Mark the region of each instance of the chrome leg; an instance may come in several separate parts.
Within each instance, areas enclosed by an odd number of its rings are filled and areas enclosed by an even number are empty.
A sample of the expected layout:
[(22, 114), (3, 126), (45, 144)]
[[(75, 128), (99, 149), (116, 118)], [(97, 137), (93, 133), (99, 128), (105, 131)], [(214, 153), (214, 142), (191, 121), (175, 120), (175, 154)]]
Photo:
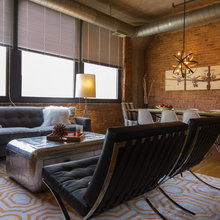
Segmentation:
[(166, 220), (168, 220), (157, 210), (147, 198), (145, 198), (145, 199), (148, 204), (152, 209), (161, 219)]
[(197, 215), (195, 213), (187, 209), (180, 205), (171, 198), (161, 187), (158, 187), (161, 192), (173, 203), (178, 207), (183, 210), (191, 214), (192, 215)]
[(62, 200), (56, 191), (55, 191), (48, 185), (44, 179), (42, 179), (42, 181), (48, 188), (51, 192), (55, 198), (60, 208), (61, 209), (64, 216), (66, 220), (70, 220), (70, 217), (62, 201)]
[(220, 190), (220, 188), (218, 188), (214, 186), (212, 186), (212, 185), (207, 183), (201, 179), (194, 173), (190, 170), (189, 171), (190, 173), (200, 181), (205, 184), (208, 185), (208, 186), (213, 188), (217, 190)]

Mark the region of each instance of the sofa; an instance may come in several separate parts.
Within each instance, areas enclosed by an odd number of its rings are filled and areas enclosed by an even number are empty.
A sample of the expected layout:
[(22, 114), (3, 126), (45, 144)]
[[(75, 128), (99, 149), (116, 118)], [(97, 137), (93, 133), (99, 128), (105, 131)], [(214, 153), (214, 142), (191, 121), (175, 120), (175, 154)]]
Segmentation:
[[(52, 124), (45, 124), (46, 119), (45, 118), (45, 111), (49, 107), (40, 107), (18, 106), (1, 106), (0, 109), (0, 157), (5, 157), (5, 150), (7, 145), (11, 140), (19, 138), (24, 138), (40, 136), (44, 136), (49, 134), (52, 132), (54, 125)], [(75, 111), (74, 107), (68, 107), (69, 116), (69, 122), (66, 126), (67, 130), (71, 131), (75, 130), (77, 125), (83, 125), (83, 131), (91, 131), (91, 120), (88, 118), (74, 117)], [(63, 107), (63, 109), (67, 110), (67, 107)]]

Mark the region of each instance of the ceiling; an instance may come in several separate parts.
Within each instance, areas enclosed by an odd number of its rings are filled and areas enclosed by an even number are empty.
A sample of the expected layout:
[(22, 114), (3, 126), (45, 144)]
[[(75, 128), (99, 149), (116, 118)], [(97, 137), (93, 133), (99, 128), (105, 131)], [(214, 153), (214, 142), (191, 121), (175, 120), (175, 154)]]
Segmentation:
[[(139, 26), (157, 21), (170, 16), (179, 14), (183, 13), (183, 6), (179, 6), (174, 8), (173, 9), (172, 4), (177, 5), (184, 2), (181, 0), (73, 0), (94, 9), (116, 18), (124, 22), (134, 26)], [(220, 3), (220, 0), (194, 0), (186, 4), (186, 12), (194, 10), (215, 4)]]

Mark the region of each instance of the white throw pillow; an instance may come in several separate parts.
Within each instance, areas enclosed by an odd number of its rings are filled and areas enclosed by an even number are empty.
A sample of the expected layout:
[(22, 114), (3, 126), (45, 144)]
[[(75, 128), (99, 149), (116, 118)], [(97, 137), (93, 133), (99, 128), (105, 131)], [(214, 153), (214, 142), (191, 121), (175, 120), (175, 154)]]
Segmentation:
[(43, 126), (53, 126), (58, 123), (67, 124), (71, 124), (69, 118), (70, 112), (68, 108), (67, 107), (57, 106), (49, 106), (43, 109), (43, 117), (44, 121), (42, 125)]
[(2, 128), (2, 125), (0, 125), (0, 128)]

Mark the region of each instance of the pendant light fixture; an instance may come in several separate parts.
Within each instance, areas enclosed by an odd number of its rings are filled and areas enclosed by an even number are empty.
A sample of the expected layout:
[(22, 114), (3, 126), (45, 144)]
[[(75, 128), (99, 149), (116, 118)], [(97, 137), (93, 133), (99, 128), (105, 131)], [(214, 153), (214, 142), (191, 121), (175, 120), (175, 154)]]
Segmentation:
[(185, 78), (187, 73), (189, 74), (193, 74), (195, 72), (191, 69), (197, 67), (198, 63), (197, 61), (193, 60), (193, 53), (188, 53), (188, 55), (185, 51), (185, 19), (186, 3), (188, 3), (193, 1), (195, 0), (187, 0), (189, 1), (184, 0), (184, 2), (177, 5), (174, 5), (174, 3), (172, 4), (173, 8), (177, 7), (181, 5), (184, 5), (183, 24), (183, 41), (182, 49), (181, 53), (180, 50), (176, 55), (172, 55), (176, 58), (175, 64), (171, 66), (173, 66), (173, 74), (178, 75), (180, 75), (181, 74), (183, 78)]

